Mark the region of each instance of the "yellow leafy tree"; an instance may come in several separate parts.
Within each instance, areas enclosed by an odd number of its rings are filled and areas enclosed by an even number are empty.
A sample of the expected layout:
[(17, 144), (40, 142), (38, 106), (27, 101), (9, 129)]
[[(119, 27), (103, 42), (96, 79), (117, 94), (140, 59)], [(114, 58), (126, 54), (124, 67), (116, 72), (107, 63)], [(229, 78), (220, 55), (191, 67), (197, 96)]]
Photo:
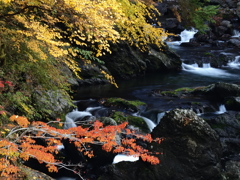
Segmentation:
[[(69, 84), (68, 81), (69, 77), (64, 70), (67, 66), (79, 79), (79, 73), (81, 70), (78, 63), (80, 61), (89, 64), (90, 66), (101, 62), (98, 57), (111, 52), (111, 44), (126, 41), (131, 45), (138, 47), (143, 51), (148, 51), (148, 44), (154, 44), (161, 48), (163, 41), (168, 34), (161, 28), (152, 25), (147, 22), (147, 18), (155, 19), (157, 12), (152, 1), (142, 0), (62, 0), (55, 1), (53, 0), (0, 0), (0, 80), (8, 80), (14, 83), (14, 87), (12, 93), (18, 91), (18, 94), (11, 95), (8, 91), (1, 100), (7, 99), (4, 106), (8, 108), (12, 102), (16, 108), (25, 113), (26, 116), (35, 118), (50, 113), (48, 109), (38, 106), (33, 100), (33, 95), (39, 92), (44, 92), (55, 89), (62, 92), (67, 99), (71, 99), (68, 95)], [(111, 83), (117, 86), (112, 76), (103, 69), (101, 71), (104, 77)]]

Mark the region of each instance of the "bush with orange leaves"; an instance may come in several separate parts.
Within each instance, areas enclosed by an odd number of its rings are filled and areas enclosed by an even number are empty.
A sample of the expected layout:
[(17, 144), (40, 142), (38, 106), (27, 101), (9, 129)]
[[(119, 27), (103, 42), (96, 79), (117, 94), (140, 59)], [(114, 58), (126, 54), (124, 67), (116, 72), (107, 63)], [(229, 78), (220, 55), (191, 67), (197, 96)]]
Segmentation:
[[(159, 159), (150, 152), (137, 144), (135, 140), (139, 139), (148, 142), (156, 141), (160, 143), (162, 139), (152, 139), (150, 134), (146, 135), (138, 134), (126, 128), (127, 123), (126, 122), (116, 126), (108, 126), (104, 127), (102, 123), (96, 120), (89, 128), (84, 128), (80, 126), (67, 129), (59, 129), (49, 125), (51, 124), (38, 121), (39, 122), (29, 122), (27, 118), (21, 116), (13, 115), (9, 120), (17, 124), (11, 129), (6, 129), (1, 132), (4, 137), (0, 139), (0, 176), (2, 177), (17, 176), (17, 173), (21, 171), (17, 165), (19, 159), (26, 161), (30, 158), (37, 159), (41, 163), (45, 163), (49, 172), (58, 172), (58, 168), (65, 168), (77, 174), (82, 180), (81, 172), (76, 172), (67, 167), (70, 167), (54, 157), (58, 154), (58, 150), (57, 146), (62, 144), (62, 140), (67, 139), (75, 144), (78, 150), (84, 153), (84, 155), (90, 158), (94, 156), (94, 153), (88, 145), (95, 144), (101, 145), (104, 151), (116, 153), (123, 153), (140, 157), (144, 161), (148, 162), (154, 165), (160, 163)], [(134, 138), (122, 138), (121, 143), (116, 142), (116, 135), (119, 133), (125, 133), (126, 135), (130, 135)], [(47, 145), (45, 146), (37, 144), (35, 140), (39, 138), (45, 140)], [(52, 121), (51, 123), (56, 123), (61, 126), (62, 122), (61, 123), (58, 118), (56, 121)]]

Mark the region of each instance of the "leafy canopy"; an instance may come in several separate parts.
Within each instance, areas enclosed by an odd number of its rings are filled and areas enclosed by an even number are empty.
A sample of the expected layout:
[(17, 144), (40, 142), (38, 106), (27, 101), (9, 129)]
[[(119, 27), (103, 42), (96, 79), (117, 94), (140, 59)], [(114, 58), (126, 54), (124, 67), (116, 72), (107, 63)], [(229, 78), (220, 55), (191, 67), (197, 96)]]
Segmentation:
[(209, 0), (199, 1), (201, 0), (179, 0), (180, 10), (180, 14), (181, 18), (185, 21), (186, 26), (190, 27), (194, 27), (200, 31), (202, 33), (209, 29), (208, 24), (206, 23), (213, 22), (214, 22), (213, 16), (217, 14), (218, 10), (218, 6), (211, 5), (207, 5), (207, 2), (208, 4)]
[[(148, 51), (148, 44), (156, 44), (160, 49), (163, 44), (163, 40), (168, 34), (161, 28), (157, 28), (148, 23), (147, 19), (156, 17), (157, 11), (154, 7), (152, 1), (145, 0), (59, 0), (0, 0), (0, 80), (5, 81), (11, 81), (14, 85), (11, 91), (4, 89), (1, 100), (6, 108), (11, 107), (13, 111), (17, 110), (30, 118), (39, 118), (45, 114), (52, 115), (48, 108), (41, 106), (35, 99), (40, 96), (47, 96), (47, 92), (52, 91), (56, 94), (61, 93), (69, 103), (72, 99), (68, 96), (69, 86), (68, 80), (72, 77), (65, 71), (68, 67), (78, 79), (80, 78), (81, 70), (79, 63), (87, 64), (90, 66), (101, 65), (102, 61), (98, 58), (107, 53), (111, 53), (111, 44), (126, 41), (130, 44), (139, 48), (143, 51)], [(105, 69), (101, 69), (102, 75), (111, 83), (117, 86), (112, 76)]]

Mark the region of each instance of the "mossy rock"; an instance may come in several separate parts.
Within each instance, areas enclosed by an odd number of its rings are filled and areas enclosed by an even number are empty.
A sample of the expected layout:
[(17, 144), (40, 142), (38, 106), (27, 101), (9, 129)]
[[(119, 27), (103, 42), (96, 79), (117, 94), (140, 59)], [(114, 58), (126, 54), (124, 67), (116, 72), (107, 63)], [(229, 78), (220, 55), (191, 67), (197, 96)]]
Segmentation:
[(114, 106), (118, 108), (124, 109), (132, 112), (136, 112), (140, 110), (143, 106), (146, 106), (146, 103), (136, 100), (137, 101), (132, 101), (126, 100), (122, 98), (110, 98), (106, 99), (106, 100), (104, 104), (106, 106)]
[(226, 98), (225, 103), (226, 107), (228, 110), (232, 110), (239, 111), (240, 109), (240, 97), (228, 97), (230, 98)]
[(171, 91), (161, 91), (160, 94), (164, 96), (182, 96), (180, 95), (185, 94), (193, 92), (195, 89), (194, 88), (184, 87), (183, 88), (179, 88)]
[(149, 131), (149, 129), (146, 123), (141, 117), (133, 116), (128, 116), (127, 118), (129, 125), (134, 125), (132, 126), (137, 127), (142, 131), (148, 133)]
[(118, 123), (116, 124), (120, 124), (127, 121), (127, 117), (126, 116), (123, 112), (117, 111), (113, 112), (114, 113), (110, 116)]
[(122, 112), (118, 111), (117, 111), (113, 113), (111, 117), (119, 124), (120, 124), (127, 121), (129, 125), (133, 125), (133, 126), (138, 128), (142, 131), (145, 132), (149, 132), (148, 126), (147, 125), (145, 121), (140, 117), (128, 115)]

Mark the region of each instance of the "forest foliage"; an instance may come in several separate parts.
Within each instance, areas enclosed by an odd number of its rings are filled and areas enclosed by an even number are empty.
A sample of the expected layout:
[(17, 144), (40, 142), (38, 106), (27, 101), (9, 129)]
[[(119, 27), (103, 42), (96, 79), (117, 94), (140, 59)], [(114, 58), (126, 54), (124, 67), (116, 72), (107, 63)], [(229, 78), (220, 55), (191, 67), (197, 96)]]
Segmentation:
[[(61, 94), (70, 107), (72, 105), (71, 92), (69, 80), (73, 78), (80, 78), (81, 69), (79, 66), (79, 62), (93, 66), (104, 63), (98, 58), (111, 52), (111, 44), (118, 43), (124, 41), (138, 48), (142, 51), (149, 51), (149, 45), (154, 44), (160, 49), (164, 44), (163, 40), (168, 36), (157, 19), (159, 13), (154, 6), (154, 1), (150, 0), (43, 0), (0, 0), (0, 102), (0, 170), (1, 176), (12, 177), (16, 176), (20, 170), (17, 165), (31, 158), (35, 158), (41, 163), (45, 163), (50, 172), (57, 172), (59, 167), (68, 167), (55, 157), (58, 152), (56, 146), (61, 144), (62, 139), (68, 139), (83, 153), (90, 158), (94, 156), (94, 152), (86, 144), (97, 144), (102, 146), (104, 151), (118, 153), (126, 153), (133, 155), (140, 156), (142, 160), (155, 164), (160, 162), (153, 154), (136, 143), (136, 139), (149, 142), (156, 141), (160, 143), (161, 139), (153, 140), (150, 135), (139, 135), (125, 128), (126, 123), (115, 126), (105, 126), (97, 120), (88, 128), (78, 127), (67, 129), (61, 129), (62, 122), (56, 121), (52, 122), (54, 107), (50, 99)], [(195, 14), (195, 22), (202, 22), (201, 16), (206, 12), (210, 13), (211, 9), (203, 9), (199, 7)], [(109, 82), (116, 86), (114, 79), (106, 70), (102, 68), (101, 73)], [(134, 138), (123, 138), (120, 145), (116, 141), (116, 133), (124, 133)], [(47, 145), (43, 146), (36, 143), (36, 139), (44, 139)], [(150, 19), (154, 20), (155, 25), (151, 25)], [(43, 119), (47, 122), (36, 121)], [(82, 172), (77, 172), (80, 177)], [(60, 116), (60, 113), (53, 116)]]
[[(149, 23), (147, 19), (155, 19), (158, 11), (153, 7), (153, 1), (147, 0), (86, 0), (76, 1), (78, 0), (41, 0), (0, 0), (0, 80), (5, 81), (9, 81), (13, 84), (11, 91), (7, 88), (2, 89), (2, 95), (1, 100), (5, 108), (12, 112), (20, 112), (28, 118), (41, 118), (51, 114), (48, 109), (42, 106), (36, 99), (43, 96), (49, 98), (48, 91), (55, 93), (57, 89), (66, 99), (71, 104), (71, 98), (69, 95), (69, 81), (71, 75), (65, 71), (66, 67), (70, 69), (74, 75), (74, 77), (81, 78), (79, 75), (81, 71), (79, 66), (79, 62), (93, 66), (99, 63), (103, 63), (98, 57), (111, 52), (111, 44), (125, 41), (132, 45), (137, 47), (143, 51), (148, 51), (148, 44), (156, 44), (160, 49), (163, 45), (163, 40), (168, 34), (161, 28), (157, 28)], [(109, 82), (117, 86), (112, 76), (105, 69), (101, 69), (101, 73)]]
[(202, 0), (204, 1), (198, 0), (179, 0), (178, 2), (179, 6), (179, 10), (178, 17), (179, 20), (184, 19), (185, 26), (188, 27), (193, 27), (200, 31), (201, 33), (205, 33), (205, 31), (209, 29), (209, 23), (213, 23), (215, 22), (213, 17), (217, 14), (219, 6), (213, 5), (209, 5), (209, 0)]
[[(50, 172), (57, 172), (59, 167), (68, 167), (56, 158), (57, 151), (56, 146), (61, 144), (62, 139), (69, 139), (83, 153), (90, 158), (95, 154), (88, 148), (87, 144), (99, 144), (106, 152), (124, 153), (139, 156), (145, 161), (155, 164), (160, 163), (158, 159), (145, 149), (135, 143), (137, 138), (149, 142), (153, 141), (149, 135), (144, 136), (135, 134), (129, 130), (125, 130), (126, 123), (116, 126), (109, 126), (105, 127), (98, 121), (94, 122), (90, 128), (77, 127), (65, 130), (61, 128), (62, 122), (56, 122), (56, 127), (50, 124), (52, 117), (51, 98), (61, 95), (70, 106), (72, 105), (71, 92), (69, 80), (73, 77), (80, 78), (81, 69), (78, 64), (82, 62), (91, 66), (102, 62), (99, 57), (111, 52), (111, 44), (125, 41), (143, 51), (148, 51), (148, 44), (156, 44), (160, 50), (164, 44), (163, 40), (168, 34), (161, 28), (153, 26), (146, 19), (154, 19), (158, 13), (151, 0), (44, 0), (0, 0), (0, 99), (1, 103), (0, 110), (0, 171), (1, 175), (10, 178), (17, 178), (17, 174), (21, 171), (18, 167), (19, 163), (26, 161), (30, 158), (34, 158), (45, 164)], [(132, 138), (122, 139), (121, 144), (117, 144), (115, 138), (117, 133), (131, 134)], [(117, 86), (113, 77), (102, 68), (102, 75), (111, 83)], [(36, 143), (36, 139), (44, 139), (48, 145), (44, 146)], [(56, 113), (53, 117), (61, 115)], [(77, 172), (81, 177), (81, 172)], [(36, 120), (44, 120), (44, 122)]]

